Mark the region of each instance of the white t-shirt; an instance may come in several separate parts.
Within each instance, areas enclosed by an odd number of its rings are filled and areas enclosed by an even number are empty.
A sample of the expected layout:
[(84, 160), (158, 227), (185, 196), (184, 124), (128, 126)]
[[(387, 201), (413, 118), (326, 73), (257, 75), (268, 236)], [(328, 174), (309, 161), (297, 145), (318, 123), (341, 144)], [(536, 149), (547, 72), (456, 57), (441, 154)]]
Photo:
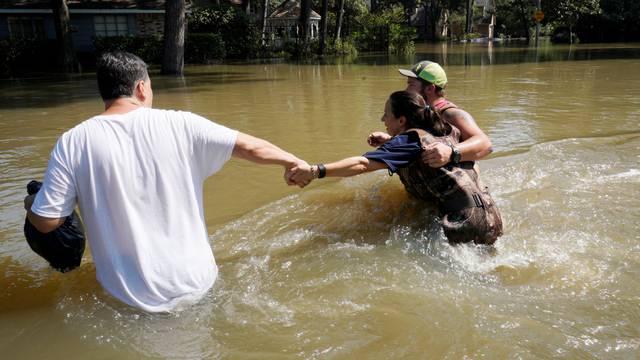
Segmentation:
[(126, 303), (150, 312), (168, 311), (184, 301), (195, 301), (207, 292), (216, 280), (218, 270), (209, 242), (205, 224), (202, 197), (204, 180), (220, 169), (231, 156), (238, 132), (212, 122), (202, 117), (186, 112), (140, 108), (123, 115), (96, 116), (81, 123), (61, 136), (51, 154), (43, 185), (36, 197), (32, 209), (35, 214), (45, 217), (56, 218), (69, 216), (78, 201), (96, 268), (97, 278), (107, 291)]

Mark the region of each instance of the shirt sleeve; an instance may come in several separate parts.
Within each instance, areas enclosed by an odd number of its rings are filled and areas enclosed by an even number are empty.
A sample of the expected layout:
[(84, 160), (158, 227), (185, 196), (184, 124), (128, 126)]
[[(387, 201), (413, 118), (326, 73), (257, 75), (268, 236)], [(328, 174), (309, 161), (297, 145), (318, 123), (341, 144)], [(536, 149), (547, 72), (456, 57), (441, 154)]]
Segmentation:
[(398, 135), (394, 137), (377, 149), (373, 151), (365, 153), (363, 156), (370, 160), (386, 163), (390, 173), (396, 173), (398, 168), (406, 167), (422, 153), (422, 149), (418, 135), (414, 132), (410, 132), (410, 133)]
[(52, 218), (60, 218), (68, 216), (73, 212), (76, 204), (76, 191), (73, 173), (68, 166), (65, 148), (64, 134), (59, 140), (51, 153), (44, 179), (42, 187), (38, 192), (31, 208), (32, 212), (43, 217)]
[(192, 139), (193, 151), (195, 165), (200, 169), (203, 178), (210, 176), (221, 169), (224, 164), (230, 159), (237, 139), (238, 131), (223, 126), (195, 114), (187, 113), (188, 128)]

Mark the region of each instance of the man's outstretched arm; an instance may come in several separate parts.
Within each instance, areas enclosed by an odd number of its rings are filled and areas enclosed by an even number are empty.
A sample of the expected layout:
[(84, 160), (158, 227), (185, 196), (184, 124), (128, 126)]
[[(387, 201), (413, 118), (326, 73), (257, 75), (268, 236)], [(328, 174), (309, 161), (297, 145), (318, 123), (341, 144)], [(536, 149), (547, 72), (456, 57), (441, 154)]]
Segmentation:
[(288, 152), (265, 140), (246, 134), (239, 132), (236, 141), (232, 154), (233, 156), (260, 164), (269, 164), (280, 165), (285, 168), (285, 181), (290, 185), (297, 185), (301, 187), (306, 186), (308, 182), (303, 184), (295, 183), (288, 177), (286, 172), (295, 166), (304, 165), (308, 165), (307, 163)]

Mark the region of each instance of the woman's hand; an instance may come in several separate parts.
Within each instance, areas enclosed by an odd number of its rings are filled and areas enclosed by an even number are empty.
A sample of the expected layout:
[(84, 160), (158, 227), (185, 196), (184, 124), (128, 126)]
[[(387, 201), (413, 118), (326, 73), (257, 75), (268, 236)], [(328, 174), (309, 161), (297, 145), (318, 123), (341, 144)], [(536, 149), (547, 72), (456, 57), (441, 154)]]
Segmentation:
[(312, 180), (316, 178), (316, 170), (314, 170), (314, 166), (311, 166), (306, 163), (301, 163), (287, 170), (285, 177), (288, 184), (292, 185), (296, 185), (303, 188), (309, 184)]
[(367, 142), (368, 144), (373, 147), (378, 147), (382, 145), (392, 138), (392, 136), (386, 133), (382, 132), (374, 132), (368, 135)]

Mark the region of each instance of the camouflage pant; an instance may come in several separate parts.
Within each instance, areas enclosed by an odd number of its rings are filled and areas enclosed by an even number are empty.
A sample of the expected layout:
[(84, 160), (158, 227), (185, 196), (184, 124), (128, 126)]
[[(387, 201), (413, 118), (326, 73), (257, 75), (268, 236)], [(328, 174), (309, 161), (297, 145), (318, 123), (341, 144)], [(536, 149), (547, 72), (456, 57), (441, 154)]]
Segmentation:
[(472, 241), (477, 244), (485, 244), (490, 245), (494, 243), (503, 233), (501, 216), (495, 203), (488, 192), (484, 192), (480, 195), (485, 206), (481, 207), (470, 207), (451, 213), (443, 214), (442, 219), (442, 226), (445, 234), (449, 241), (453, 243), (471, 242)]

